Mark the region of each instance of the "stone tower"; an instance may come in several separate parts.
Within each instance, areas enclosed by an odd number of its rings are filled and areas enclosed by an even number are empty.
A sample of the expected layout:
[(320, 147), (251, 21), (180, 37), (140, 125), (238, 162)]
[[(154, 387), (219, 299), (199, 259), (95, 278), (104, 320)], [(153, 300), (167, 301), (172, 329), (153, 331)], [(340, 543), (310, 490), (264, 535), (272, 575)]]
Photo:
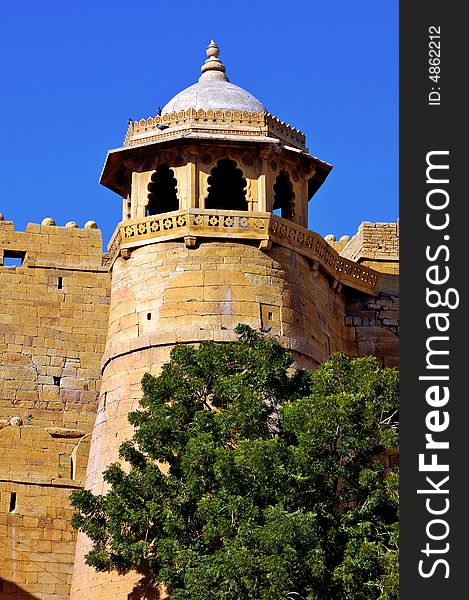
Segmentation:
[[(109, 245), (108, 261), (112, 276), (108, 335), (102, 363), (102, 381), (85, 485), (95, 493), (106, 491), (101, 471), (117, 458), (120, 443), (132, 435), (126, 414), (136, 406), (141, 395), (140, 381), (145, 372), (157, 374), (175, 343), (196, 344), (204, 340), (224, 341), (237, 339), (232, 330), (239, 322), (267, 332), (293, 351), (298, 366), (314, 367), (326, 360), (331, 352), (341, 350), (353, 355), (372, 353), (381, 355), (385, 364), (395, 364), (397, 345), (394, 321), (386, 324), (382, 314), (396, 299), (396, 279), (389, 256), (367, 268), (366, 259), (377, 258), (362, 252), (370, 238), (354, 240), (352, 259), (346, 258), (346, 243), (329, 242), (308, 229), (308, 203), (330, 173), (331, 165), (309, 154), (303, 133), (272, 116), (254, 96), (228, 81), (216, 44), (211, 41), (199, 81), (176, 95), (156, 116), (130, 123), (123, 147), (109, 152), (100, 182), (123, 197), (122, 219)], [(126, 599), (140, 575), (122, 576), (95, 573), (83, 563), (89, 547), (86, 537), (79, 535), (71, 592), (71, 600), (105, 600)]]

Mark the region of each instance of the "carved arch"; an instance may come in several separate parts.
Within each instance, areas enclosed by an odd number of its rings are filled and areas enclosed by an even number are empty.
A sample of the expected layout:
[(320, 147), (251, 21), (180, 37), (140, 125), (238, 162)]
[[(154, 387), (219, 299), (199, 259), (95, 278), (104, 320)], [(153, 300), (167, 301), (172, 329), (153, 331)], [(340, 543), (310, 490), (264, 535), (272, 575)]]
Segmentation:
[(243, 170), (237, 160), (230, 158), (220, 158), (210, 172), (207, 182), (208, 185), (205, 197), (205, 207), (208, 209), (233, 210), (248, 210), (248, 200), (247, 196), (248, 182)]
[(295, 216), (295, 195), (293, 189), (293, 185), (289, 173), (283, 168), (276, 177), (273, 187), (273, 193), (274, 197), (273, 204), (273, 211), (280, 211), (280, 217), (290, 220)]
[(159, 165), (152, 175), (149, 183), (147, 187), (148, 191), (147, 197), (146, 214), (148, 216), (179, 210), (180, 207), (178, 195), (178, 183), (174, 172), (166, 162)]

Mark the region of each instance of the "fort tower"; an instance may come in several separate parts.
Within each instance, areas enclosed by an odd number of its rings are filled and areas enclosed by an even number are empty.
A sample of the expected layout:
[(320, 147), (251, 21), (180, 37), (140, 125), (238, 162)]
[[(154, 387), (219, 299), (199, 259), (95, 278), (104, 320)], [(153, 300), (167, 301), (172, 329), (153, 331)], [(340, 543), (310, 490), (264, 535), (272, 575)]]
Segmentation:
[[(100, 181), (123, 198), (122, 219), (109, 245), (112, 279), (108, 337), (102, 364), (102, 383), (97, 417), (92, 439), (86, 486), (98, 494), (105, 490), (101, 471), (116, 458), (120, 442), (132, 435), (126, 414), (137, 405), (141, 393), (140, 382), (145, 371), (156, 374), (175, 343), (197, 344), (203, 340), (226, 341), (236, 339), (232, 329), (240, 322), (268, 332), (293, 351), (298, 365), (315, 367), (337, 349), (359, 355), (357, 334), (345, 319), (348, 297), (358, 306), (363, 298), (374, 301), (383, 291), (381, 273), (339, 255), (329, 242), (308, 229), (308, 202), (330, 173), (331, 165), (311, 155), (305, 145), (305, 136), (298, 130), (276, 119), (254, 96), (229, 81), (216, 44), (211, 41), (199, 81), (176, 95), (156, 116), (130, 123), (123, 147), (109, 152)], [(83, 557), (89, 547), (83, 535), (79, 536), (71, 598), (106, 599), (126, 598), (138, 576), (122, 577), (98, 574), (84, 565)], [(383, 327), (376, 327), (376, 342), (383, 338)]]

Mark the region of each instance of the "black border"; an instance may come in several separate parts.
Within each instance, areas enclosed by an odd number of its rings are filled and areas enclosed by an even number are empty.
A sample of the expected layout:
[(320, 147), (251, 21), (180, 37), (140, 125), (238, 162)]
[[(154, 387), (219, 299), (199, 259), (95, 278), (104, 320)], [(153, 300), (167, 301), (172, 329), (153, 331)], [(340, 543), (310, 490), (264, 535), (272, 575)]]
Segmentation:
[[(469, 574), (467, 542), (469, 537), (466, 475), (469, 404), (469, 364), (468, 360), (469, 328), (467, 317), (467, 294), (466, 243), (469, 226), (465, 219), (469, 170), (467, 162), (468, 103), (465, 96), (468, 78), (467, 57), (468, 26), (463, 17), (464, 3), (427, 0), (423, 2), (400, 2), (400, 228), (401, 258), (401, 489), (400, 580), (400, 598), (406, 600), (420, 597), (430, 600), (468, 597), (466, 578)], [(449, 441), (449, 449), (438, 451), (438, 462), (449, 464), (449, 473), (433, 473), (435, 483), (450, 475), (446, 487), (448, 494), (426, 496), (416, 490), (432, 488), (425, 480), (427, 473), (419, 472), (418, 455), (425, 451), (426, 416), (432, 408), (427, 404), (425, 393), (430, 382), (419, 380), (419, 375), (426, 375), (426, 340), (436, 332), (427, 330), (426, 317), (433, 310), (426, 304), (426, 289), (429, 285), (426, 276), (427, 267), (436, 263), (450, 268), (450, 279), (441, 289), (451, 287), (459, 292), (459, 307), (447, 310), (451, 324), (447, 333), (449, 354), (439, 361), (448, 365), (450, 400), (444, 409), (450, 414), (449, 428), (434, 438)], [(427, 152), (448, 149), (449, 184), (440, 186), (447, 190), (450, 200), (447, 210), (451, 221), (445, 231), (432, 231), (426, 224), (426, 197), (430, 187), (426, 180)], [(449, 524), (449, 536), (440, 542), (431, 542), (436, 549), (449, 542), (448, 552), (428, 558), (421, 552), (427, 541), (426, 526), (433, 517), (426, 511), (426, 497), (435, 498), (434, 508), (447, 497), (450, 503), (449, 511), (442, 516)], [(431, 26), (441, 27), (441, 76), (437, 84), (429, 79), (429, 30)], [(437, 566), (432, 576), (425, 578), (418, 573), (419, 560), (426, 559), (424, 571), (439, 557), (448, 561), (450, 577), (446, 578), (446, 567), (442, 564)], [(446, 244), (451, 252), (447, 260), (445, 250), (433, 264), (426, 257), (426, 247), (437, 248), (439, 244)], [(432, 87), (441, 88), (441, 104), (432, 106), (428, 105), (428, 95)], [(442, 240), (444, 234), (450, 236), (449, 240)], [(442, 376), (443, 371), (431, 371)]]

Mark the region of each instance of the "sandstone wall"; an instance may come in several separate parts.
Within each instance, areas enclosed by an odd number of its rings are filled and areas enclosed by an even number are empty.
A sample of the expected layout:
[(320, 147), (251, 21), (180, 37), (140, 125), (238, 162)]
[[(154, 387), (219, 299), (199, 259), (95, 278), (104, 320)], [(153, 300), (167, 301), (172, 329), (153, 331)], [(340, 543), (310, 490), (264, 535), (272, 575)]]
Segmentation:
[[(90, 431), (94, 422), (100, 379), (100, 361), (106, 338), (109, 296), (109, 275), (102, 263), (102, 246), (100, 230), (29, 224), (25, 232), (16, 232), (12, 222), (0, 221), (0, 353), (2, 357), (0, 365), (0, 420), (17, 414), (39, 426), (78, 427)], [(22, 266), (4, 266), (11, 255), (22, 258)]]
[[(29, 224), (25, 232), (15, 231), (12, 222), (0, 220), (0, 563), (0, 598), (68, 600), (76, 536), (70, 525), (71, 509), (68, 499), (72, 490), (83, 485), (89, 449), (89, 434), (94, 424), (100, 380), (100, 362), (106, 338), (109, 303), (109, 276), (107, 267), (103, 266), (101, 234), (97, 229)], [(19, 424), (10, 427), (10, 421)]]
[(399, 228), (398, 223), (377, 223), (363, 222), (360, 226), (358, 232), (352, 237), (348, 243), (344, 245), (339, 243), (332, 243), (333, 247), (339, 244), (340, 248), (336, 247), (336, 250), (344, 257), (381, 272), (396, 274), (399, 272)]
[(381, 359), (383, 366), (390, 367), (399, 367), (399, 223), (373, 223), (365, 222), (360, 225), (357, 234), (339, 251), (342, 256), (383, 273), (380, 282), (380, 288), (376, 296), (371, 297), (351, 289), (346, 289), (345, 323), (349, 330), (347, 352), (350, 356), (361, 356), (374, 355)]
[(363, 356), (374, 355), (381, 359), (383, 366), (392, 368), (399, 366), (399, 281), (396, 275), (387, 274), (382, 277), (379, 293), (374, 297), (368, 296), (349, 289), (346, 292), (345, 321), (348, 331), (349, 329), (347, 352), (350, 356)]
[(14, 599), (67, 600), (69, 594), (76, 535), (70, 524), (72, 512), (68, 499), (72, 490), (82, 487), (89, 450), (89, 437), (76, 430), (59, 431), (52, 428), (48, 431), (32, 426), (9, 425), (0, 429), (0, 600)]

